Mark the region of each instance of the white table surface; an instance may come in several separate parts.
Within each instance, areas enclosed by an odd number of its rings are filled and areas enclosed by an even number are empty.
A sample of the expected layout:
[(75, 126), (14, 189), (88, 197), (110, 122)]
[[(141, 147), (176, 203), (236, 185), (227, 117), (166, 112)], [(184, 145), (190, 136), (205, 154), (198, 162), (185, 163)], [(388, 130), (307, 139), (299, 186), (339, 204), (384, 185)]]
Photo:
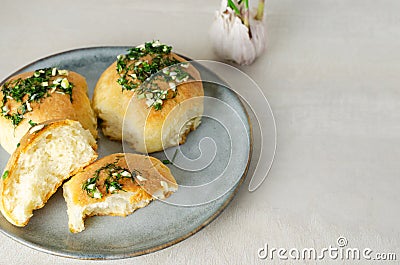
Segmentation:
[[(267, 243), (274, 247), (296, 248), (313, 247), (320, 248), (335, 244), (339, 236), (345, 236), (353, 247), (369, 247), (382, 252), (396, 252), (400, 261), (400, 11), (400, 2), (396, 0), (373, 1), (369, 0), (328, 1), (314, 0), (267, 0), (268, 49), (253, 65), (241, 68), (259, 84), (270, 102), (275, 115), (278, 132), (278, 148), (275, 162), (267, 180), (256, 192), (250, 193), (244, 187), (225, 212), (209, 226), (194, 236), (174, 246), (152, 254), (127, 260), (105, 262), (112, 264), (268, 264), (257, 258), (257, 250)], [(207, 35), (215, 10), (219, 8), (219, 1), (145, 0), (88, 1), (19, 1), (3, 0), (0, 5), (0, 79), (4, 78), (17, 69), (36, 59), (58, 52), (81, 47), (109, 45), (135, 45), (154, 38), (172, 44), (177, 51), (196, 59), (216, 59)], [(91, 264), (95, 261), (80, 261), (52, 256), (30, 249), (0, 234), (0, 264)], [(279, 262), (275, 260), (273, 264), (313, 264), (315, 261)], [(352, 261), (337, 261), (325, 260), (326, 264), (356, 264)], [(381, 262), (378, 264), (396, 264), (396, 262)]]

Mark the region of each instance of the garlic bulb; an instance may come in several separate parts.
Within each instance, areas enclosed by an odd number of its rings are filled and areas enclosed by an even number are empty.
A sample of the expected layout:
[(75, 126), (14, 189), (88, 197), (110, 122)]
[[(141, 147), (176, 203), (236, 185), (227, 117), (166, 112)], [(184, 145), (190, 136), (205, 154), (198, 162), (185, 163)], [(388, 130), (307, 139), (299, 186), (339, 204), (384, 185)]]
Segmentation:
[(265, 45), (265, 32), (264, 25), (262, 20), (258, 20), (250, 16), (249, 24), (250, 30), (242, 21), (242, 20), (228, 4), (227, 0), (222, 0), (220, 10), (216, 12), (214, 23), (212, 25), (210, 33), (214, 48), (218, 56), (224, 59), (236, 62), (240, 65), (246, 65), (250, 64), (264, 51)]

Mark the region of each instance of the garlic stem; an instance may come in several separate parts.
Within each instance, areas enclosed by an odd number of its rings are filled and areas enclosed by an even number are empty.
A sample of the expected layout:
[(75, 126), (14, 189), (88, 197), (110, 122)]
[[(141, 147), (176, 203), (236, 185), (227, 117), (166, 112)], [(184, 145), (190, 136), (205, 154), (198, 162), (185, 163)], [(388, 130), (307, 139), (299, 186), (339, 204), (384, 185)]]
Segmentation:
[(245, 0), (245, 5), (243, 15), (243, 23), (250, 31), (249, 15), (249, 7), (248, 0)]
[(240, 16), (240, 12), (238, 8), (232, 0), (228, 0), (228, 5), (236, 14), (236, 15)]
[(259, 2), (257, 12), (255, 19), (261, 21), (263, 19), (264, 13), (265, 0), (259, 0)]

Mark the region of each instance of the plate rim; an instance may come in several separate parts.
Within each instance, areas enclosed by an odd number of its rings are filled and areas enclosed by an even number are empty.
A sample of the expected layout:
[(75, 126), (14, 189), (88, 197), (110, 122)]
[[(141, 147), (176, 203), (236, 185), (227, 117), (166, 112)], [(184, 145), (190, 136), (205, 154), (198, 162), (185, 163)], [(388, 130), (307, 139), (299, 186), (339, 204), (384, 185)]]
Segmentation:
[[(88, 254), (76, 254), (66, 251), (49, 249), (43, 246), (18, 237), (6, 231), (0, 227), (0, 232), (9, 238), (22, 245), (43, 253), (64, 258), (68, 258), (78, 260), (115, 260), (131, 258), (157, 252), (175, 245), (198, 233), (218, 218), (233, 200), (238, 193), (248, 173), (253, 152), (253, 129), (250, 116), (243, 102), (237, 94), (227, 86), (226, 86), (238, 99), (246, 117), (249, 129), (249, 152), (246, 167), (240, 179), (234, 188), (230, 190), (231, 194), (229, 196), (213, 215), (211, 216), (195, 229), (186, 234), (166, 243), (142, 250), (124, 254), (113, 254), (107, 255), (96, 254), (92, 255)], [(124, 45), (118, 46), (112, 46), (102, 45), (100, 46), (94, 46), (70, 49), (48, 55), (32, 61), (19, 69), (15, 70), (0, 82), (0, 86), (13, 76), (38, 63), (56, 56), (67, 55), (65, 54), (87, 50), (106, 49), (111, 49), (116, 48), (120, 49), (133, 47)], [(201, 66), (211, 72), (226, 83), (226, 81), (215, 73), (203, 65)], [(177, 54), (188, 60), (193, 61), (193, 59), (179, 53)]]

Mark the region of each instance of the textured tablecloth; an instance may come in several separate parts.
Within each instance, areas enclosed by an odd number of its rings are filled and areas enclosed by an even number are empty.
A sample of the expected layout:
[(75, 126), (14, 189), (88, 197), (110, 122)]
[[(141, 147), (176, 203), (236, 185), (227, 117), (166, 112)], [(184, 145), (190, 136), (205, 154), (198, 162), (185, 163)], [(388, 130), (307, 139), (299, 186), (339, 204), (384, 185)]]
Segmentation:
[[(376, 251), (397, 253), (397, 262), (382, 261), (370, 264), (396, 264), (400, 258), (400, 69), (400, 2), (396, 0), (373, 1), (369, 0), (334, 1), (330, 0), (269, 0), (267, 4), (267, 25), (268, 47), (266, 53), (252, 65), (240, 68), (258, 83), (269, 100), (275, 115), (278, 133), (278, 147), (275, 161), (269, 176), (260, 189), (253, 193), (247, 191), (247, 182), (225, 212), (204, 230), (177, 245), (149, 255), (120, 261), (108, 261), (107, 264), (313, 264), (317, 261), (303, 260), (299, 261), (261, 260), (256, 252), (267, 243), (270, 247), (297, 248), (321, 248), (336, 244), (338, 236), (344, 236), (352, 247), (364, 248), (368, 247)], [(154, 38), (173, 45), (176, 50), (195, 59), (216, 59), (207, 35), (215, 10), (219, 8), (219, 1), (143, 1), (118, 0), (114, 1), (17, 1), (3, 0), (0, 5), (0, 74), (1, 80), (20, 67), (36, 59), (58, 52), (80, 47), (111, 45), (135, 45)], [(71, 260), (41, 253), (19, 244), (0, 234), (0, 264), (90, 264), (96, 262)], [(317, 264), (357, 264), (355, 261), (325, 259)], [(361, 260), (358, 264), (369, 264)]]

